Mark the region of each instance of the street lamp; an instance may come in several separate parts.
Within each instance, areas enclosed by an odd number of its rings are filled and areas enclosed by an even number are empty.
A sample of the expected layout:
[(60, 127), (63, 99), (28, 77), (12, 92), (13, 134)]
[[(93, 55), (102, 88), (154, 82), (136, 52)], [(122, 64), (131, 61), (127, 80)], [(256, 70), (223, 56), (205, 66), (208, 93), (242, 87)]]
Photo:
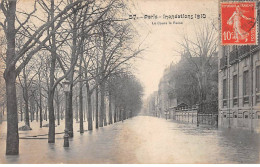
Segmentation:
[(70, 82), (67, 80), (66, 80), (62, 83), (65, 95), (65, 128), (64, 143), (64, 147), (69, 147), (69, 141), (68, 126), (68, 95), (70, 91)]
[(199, 104), (196, 104), (197, 112), (197, 127), (199, 127)]

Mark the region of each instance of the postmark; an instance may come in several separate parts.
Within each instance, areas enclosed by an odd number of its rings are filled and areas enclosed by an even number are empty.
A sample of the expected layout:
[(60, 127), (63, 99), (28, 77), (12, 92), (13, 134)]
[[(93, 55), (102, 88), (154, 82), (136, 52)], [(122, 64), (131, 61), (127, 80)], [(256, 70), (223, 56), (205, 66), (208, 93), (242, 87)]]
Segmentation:
[(220, 6), (221, 8), (221, 44), (224, 45), (257, 45), (257, 32), (258, 34), (257, 27), (257, 21), (256, 2), (252, 1), (246, 1), (244, 2), (240, 1), (238, 2), (234, 1), (232, 2), (222, 2)]

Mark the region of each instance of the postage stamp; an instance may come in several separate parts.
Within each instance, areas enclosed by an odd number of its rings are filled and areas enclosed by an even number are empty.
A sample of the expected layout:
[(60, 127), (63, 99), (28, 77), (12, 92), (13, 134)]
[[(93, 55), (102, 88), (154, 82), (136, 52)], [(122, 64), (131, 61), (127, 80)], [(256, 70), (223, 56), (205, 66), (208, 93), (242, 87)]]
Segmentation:
[(224, 45), (257, 45), (257, 21), (256, 2), (251, 1), (239, 2), (233, 1), (235, 2), (222, 2), (220, 8), (221, 6), (221, 44)]

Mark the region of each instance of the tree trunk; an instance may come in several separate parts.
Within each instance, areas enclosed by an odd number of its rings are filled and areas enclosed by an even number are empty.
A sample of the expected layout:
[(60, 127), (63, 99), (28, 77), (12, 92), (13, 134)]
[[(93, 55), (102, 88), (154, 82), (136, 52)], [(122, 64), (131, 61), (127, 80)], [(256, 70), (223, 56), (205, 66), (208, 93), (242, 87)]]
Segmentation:
[(87, 92), (88, 94), (87, 93), (88, 107), (88, 130), (93, 130), (92, 119), (92, 109), (91, 98), (91, 94), (93, 93)]
[[(83, 117), (83, 85), (82, 81), (80, 81), (79, 84), (79, 109), (80, 125), (80, 133), (84, 133)], [(79, 75), (79, 80), (83, 80), (82, 79), (82, 55), (80, 60)]]
[(31, 123), (33, 120), (33, 107), (31, 99), (30, 101), (30, 115)]
[(109, 93), (109, 124), (112, 124), (113, 123), (112, 118), (113, 120), (112, 115), (112, 99), (111, 95), (112, 97), (110, 90)]
[(105, 103), (104, 113), (104, 117), (103, 115), (104, 121), (104, 126), (107, 126), (107, 122), (106, 109), (106, 105)]
[(6, 86), (7, 108), (7, 130), (6, 149), (6, 154), (9, 155), (15, 155), (19, 154), (19, 143), (18, 124), (17, 104), (16, 95), (16, 88), (15, 84), (16, 78), (14, 69), (16, 68), (12, 67), (12, 71), (11, 69), (5, 76)]
[[(63, 120), (64, 116), (64, 112), (61, 112), (61, 120)], [(63, 108), (61, 108), (61, 111), (63, 111)]]
[(39, 101), (40, 105), (39, 107), (40, 109), (40, 128), (42, 128), (42, 120), (43, 122), (42, 113), (42, 104), (41, 93), (40, 96), (40, 103)]
[(99, 127), (103, 127), (104, 123), (105, 108), (105, 100), (104, 102), (105, 94), (105, 87), (104, 83), (105, 82), (101, 83), (100, 88), (100, 108), (99, 123)]
[(54, 106), (53, 102), (54, 98), (54, 92), (53, 88), (54, 82), (54, 76), (55, 64), (56, 58), (54, 54), (52, 57), (52, 58), (50, 74), (50, 88), (48, 92), (48, 103), (49, 119), (49, 128), (48, 139), (48, 143), (55, 143), (55, 123)]
[(104, 66), (106, 58), (106, 35), (104, 29), (103, 24), (101, 24), (102, 38), (103, 36), (102, 44), (103, 42), (102, 50), (102, 54), (100, 70), (99, 70), (101, 74), (100, 92), (101, 97), (100, 108), (100, 115), (99, 126), (102, 127), (103, 127), (104, 123), (105, 115), (105, 100), (104, 102), (105, 98), (105, 75)]
[(4, 117), (5, 113), (5, 101), (3, 104), (3, 112), (2, 110), (3, 114), (2, 114)]
[(2, 118), (3, 120), (2, 116), (3, 117), (2, 115), (2, 111), (0, 111), (0, 124), (2, 124)]
[(96, 128), (100, 127), (99, 126), (98, 119), (99, 114), (98, 111), (99, 111), (98, 106), (99, 99), (98, 98), (98, 87), (97, 85), (96, 92), (96, 104), (95, 102), (96, 108)]
[(119, 109), (120, 115), (119, 113), (120, 117), (119, 119), (121, 119), (118, 121), (122, 121), (122, 109), (121, 108)]
[(86, 117), (86, 106), (84, 106), (83, 115), (83, 119), (85, 123)]
[(58, 105), (57, 110), (57, 115), (58, 125), (60, 125), (60, 107)]
[(68, 130), (69, 126), (69, 104), (68, 106), (69, 100), (69, 92), (65, 92), (65, 130)]
[(117, 121), (117, 114), (116, 109), (117, 107), (115, 105), (114, 114), (114, 123), (118, 122)]
[(58, 125), (60, 125), (60, 102), (58, 97), (58, 93), (57, 95), (57, 103), (56, 101), (57, 107), (57, 117)]
[(53, 102), (54, 96), (54, 92), (51, 88), (51, 90), (49, 90), (48, 95), (48, 102), (49, 118), (49, 128), (48, 139), (48, 143), (55, 143), (55, 122), (54, 107)]
[(20, 99), (20, 113), (21, 119), (20, 117), (22, 123), (23, 119), (23, 110), (22, 99)]
[(38, 106), (36, 106), (36, 120), (38, 123), (39, 110)]
[(69, 123), (68, 126), (69, 136), (72, 137), (73, 137), (73, 105), (72, 100), (73, 96), (72, 92), (73, 90), (72, 86), (73, 87), (71, 83), (70, 87), (70, 91), (68, 95), (69, 96), (68, 100), (69, 98), (68, 107), (69, 110), (68, 115), (69, 116), (68, 123)]
[[(73, 137), (73, 101), (72, 103), (73, 95), (73, 84), (74, 68), (73, 68), (68, 76), (68, 80), (70, 81), (70, 86), (69, 101), (68, 106), (69, 104), (69, 114), (68, 112), (69, 118), (69, 128), (68, 126), (69, 136), (72, 137)], [(72, 32), (72, 46), (71, 61), (70, 59), (71, 67), (76, 60), (77, 58), (76, 47), (77, 49), (77, 24), (76, 20), (77, 15), (76, 11), (73, 16), (72, 23), (73, 23)]]
[(82, 86), (83, 86), (82, 82), (80, 82), (80, 86), (79, 97), (79, 110), (80, 124), (80, 133), (84, 133), (83, 116), (83, 97), (82, 93), (83, 95), (82, 90)]
[(88, 122), (88, 130), (93, 130), (93, 123), (92, 118), (93, 120), (92, 116), (93, 118), (92, 113), (92, 95), (93, 91), (90, 91), (90, 86), (87, 80), (86, 84), (87, 94), (87, 105), (88, 109), (86, 110), (88, 110), (88, 114), (87, 118)]
[[(55, 78), (56, 57), (56, 41), (55, 34), (53, 34), (51, 40), (51, 61), (49, 78), (50, 84), (49, 82), (48, 98), (48, 102), (49, 120), (49, 128), (48, 139), (48, 143), (55, 143), (55, 120), (54, 105), (53, 103), (54, 99), (54, 94), (55, 90), (53, 86), (54, 86)], [(51, 11), (50, 9), (51, 20), (55, 19), (54, 18), (54, 0), (51, 0)], [(51, 28), (53, 31), (54, 27), (54, 23), (53, 22)]]
[(28, 90), (27, 81), (27, 77), (25, 73), (25, 67), (23, 70), (24, 84), (23, 91), (23, 95), (25, 106), (25, 125), (29, 126), (30, 128), (30, 123), (29, 119), (30, 121), (29, 112), (29, 105)]
[(7, 110), (7, 129), (6, 150), (6, 154), (9, 155), (18, 155), (19, 153), (19, 144), (18, 123), (17, 103), (16, 92), (16, 84), (15, 86), (16, 78), (15, 66), (14, 62), (12, 65), (12, 62), (15, 56), (15, 28), (16, 6), (16, 1), (8, 1), (8, 6), (7, 27), (7, 31), (6, 38), (7, 42), (6, 63), (6, 68), (4, 73), (4, 77), (6, 85)]
[(44, 116), (46, 121), (47, 121), (48, 115), (48, 105), (46, 104), (45, 108), (45, 112)]
[(75, 106), (76, 104), (75, 108), (76, 106), (75, 115), (76, 122), (78, 122), (79, 114), (78, 115), (79, 111), (78, 113), (79, 106), (78, 105), (79, 101), (78, 103), (78, 98), (76, 96), (76, 99)]

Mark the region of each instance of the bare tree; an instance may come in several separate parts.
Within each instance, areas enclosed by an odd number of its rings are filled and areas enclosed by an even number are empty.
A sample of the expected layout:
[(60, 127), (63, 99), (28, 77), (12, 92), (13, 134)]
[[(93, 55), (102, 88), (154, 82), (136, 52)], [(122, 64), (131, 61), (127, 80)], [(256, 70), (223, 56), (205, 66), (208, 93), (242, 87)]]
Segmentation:
[[(31, 18), (36, 11), (36, 2), (34, 5), (34, 10), (30, 13), (26, 17), (23, 22), (17, 19), (16, 11), (17, 1), (1, 0), (0, 7), (1, 11), (3, 14), (3, 20), (0, 21), (0, 25), (3, 29), (5, 35), (6, 41), (6, 66), (4, 74), (4, 77), (6, 85), (7, 109), (7, 129), (6, 152), (7, 155), (12, 155), (19, 154), (19, 142), (18, 127), (17, 104), (15, 82), (17, 77), (30, 60), (45, 44), (51, 37), (54, 32), (59, 28), (64, 20), (72, 14), (68, 11), (84, 1), (78, 0), (65, 7), (49, 22), (44, 23), (33, 31), (30, 32), (25, 26)], [(21, 29), (27, 30), (28, 36), (22, 48), (16, 51), (16, 33)], [(49, 35), (43, 36), (43, 34), (52, 26), (53, 28), (51, 32)], [(24, 61), (20, 64), (16, 64), (20, 58), (24, 57)], [(16, 20), (19, 26), (16, 27)], [(54, 21), (56, 23), (53, 27)], [(78, 7), (82, 9), (82, 6)]]
[(195, 38), (193, 39), (186, 36), (183, 37), (183, 41), (180, 44), (180, 45), (184, 51), (184, 53), (180, 53), (195, 67), (194, 71), (196, 72), (196, 76), (199, 86), (199, 92), (200, 94), (199, 99), (200, 103), (201, 103), (206, 100), (206, 89), (208, 84), (207, 81), (211, 71), (211, 70), (208, 69), (215, 63), (211, 63), (214, 61), (217, 61), (216, 57), (217, 47), (218, 38), (217, 37), (217, 32), (212, 23), (205, 23), (202, 27), (196, 28), (195, 29)]
[[(23, 99), (25, 104), (25, 121), (25, 125), (27, 125), (29, 129), (30, 128), (29, 113), (29, 101), (30, 97), (29, 93), (30, 89), (32, 86), (34, 79), (38, 73), (39, 71), (39, 69), (37, 70), (34, 69), (34, 66), (29, 66), (24, 68), (23, 67), (22, 74), (22, 80), (20, 79), (21, 77), (19, 76), (18, 76), (21, 88), (22, 88)], [(31, 75), (31, 78), (29, 78), (30, 75), (28, 74), (32, 74), (32, 71), (35, 71), (35, 74)]]

